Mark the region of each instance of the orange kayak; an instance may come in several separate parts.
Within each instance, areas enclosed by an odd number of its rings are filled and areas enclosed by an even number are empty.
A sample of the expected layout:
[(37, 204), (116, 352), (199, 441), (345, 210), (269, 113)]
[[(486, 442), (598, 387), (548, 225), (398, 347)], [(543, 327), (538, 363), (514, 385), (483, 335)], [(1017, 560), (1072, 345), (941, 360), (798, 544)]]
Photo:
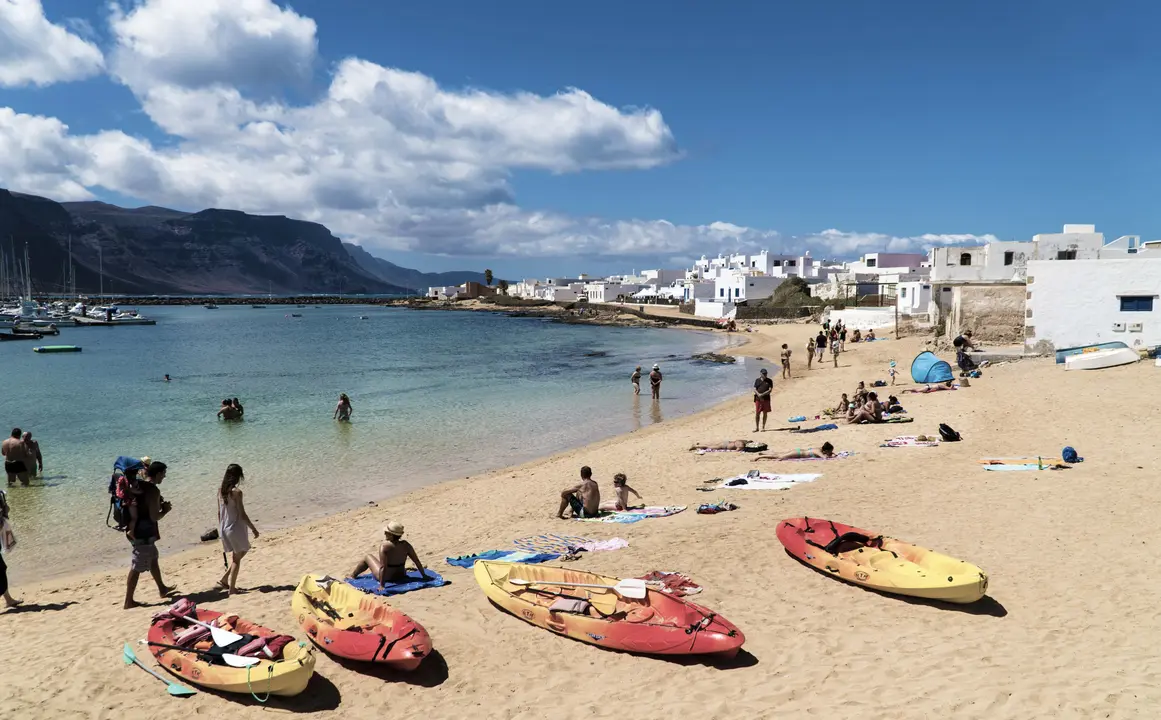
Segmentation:
[[(577, 640), (602, 647), (634, 653), (662, 655), (686, 655), (709, 654), (732, 658), (746, 641), (741, 631), (726, 619), (710, 610), (683, 599), (650, 588), (641, 600), (620, 597), (613, 589), (619, 579), (578, 570), (546, 566), (478, 560), (474, 565), (475, 578), (488, 597), (503, 609), (534, 625)], [(606, 587), (586, 588), (553, 585), (558, 583), (599, 585)]]

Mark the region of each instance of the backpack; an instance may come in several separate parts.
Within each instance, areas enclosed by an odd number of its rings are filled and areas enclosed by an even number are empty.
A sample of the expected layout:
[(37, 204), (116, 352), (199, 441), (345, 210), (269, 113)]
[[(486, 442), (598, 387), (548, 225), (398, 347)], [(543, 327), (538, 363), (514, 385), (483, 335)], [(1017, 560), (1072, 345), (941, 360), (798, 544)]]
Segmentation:
[(114, 463), (114, 468), (108, 485), (109, 501), (109, 509), (106, 520), (106, 526), (122, 532), (127, 530), (130, 519), (130, 508), (134, 502), (134, 487), (127, 478), (126, 472), (130, 470), (144, 470), (144, 465), (139, 459), (123, 456), (119, 456)]
[(945, 442), (951, 442), (960, 441), (962, 438), (959, 432), (956, 431), (948, 425), (941, 423), (939, 426), (939, 431), (940, 435)]

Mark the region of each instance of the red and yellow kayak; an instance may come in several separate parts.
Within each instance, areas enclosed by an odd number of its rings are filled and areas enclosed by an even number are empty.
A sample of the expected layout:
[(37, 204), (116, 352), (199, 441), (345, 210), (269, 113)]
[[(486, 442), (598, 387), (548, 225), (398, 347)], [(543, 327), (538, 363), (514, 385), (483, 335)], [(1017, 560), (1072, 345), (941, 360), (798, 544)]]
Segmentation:
[[(281, 656), (272, 660), (263, 659), (255, 666), (240, 668), (208, 662), (204, 655), (191, 650), (178, 650), (150, 645), (149, 650), (166, 670), (190, 682), (210, 689), (231, 693), (284, 696), (294, 696), (304, 691), (313, 673), (316, 659), (312, 648), (301, 642), (291, 642), (282, 649)], [(148, 642), (175, 646), (175, 633), (188, 629), (191, 624), (171, 617), (165, 617), (154, 622), (148, 631)], [(239, 618), (230, 623), (230, 629), (235, 633), (260, 637), (274, 637), (280, 633)], [(212, 610), (196, 609), (196, 620), (213, 625), (223, 614)]]
[(391, 606), (384, 598), (363, 592), (339, 580), (308, 574), (303, 577), (292, 596), (292, 610), (296, 619), (316, 645), (328, 653), (351, 660), (380, 663), (402, 671), (413, 671), (432, 651), (431, 639), (425, 628), (400, 610)]
[[(478, 560), (474, 565), (475, 579), (489, 598), (503, 609), (532, 624), (573, 639), (602, 647), (634, 653), (665, 655), (713, 654), (728, 657), (735, 655), (746, 640), (741, 631), (726, 619), (706, 608), (656, 590), (648, 589), (644, 600), (621, 598), (613, 590), (619, 579), (567, 568)], [(583, 613), (554, 610), (550, 607), (570, 600), (586, 600), (590, 608)], [(553, 582), (603, 585), (609, 588), (578, 588), (553, 585)], [(512, 579), (536, 582), (533, 586), (511, 583)]]
[(988, 576), (977, 566), (909, 543), (829, 520), (805, 518), (784, 519), (778, 526), (777, 536), (789, 554), (819, 571), (847, 582), (883, 592), (963, 604), (979, 601), (985, 594), (988, 586)]

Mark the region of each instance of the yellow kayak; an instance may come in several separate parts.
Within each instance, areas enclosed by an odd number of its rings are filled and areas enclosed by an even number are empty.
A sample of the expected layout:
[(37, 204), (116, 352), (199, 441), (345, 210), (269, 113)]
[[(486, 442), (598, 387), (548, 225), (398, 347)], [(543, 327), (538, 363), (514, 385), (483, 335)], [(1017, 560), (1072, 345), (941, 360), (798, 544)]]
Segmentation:
[(824, 519), (794, 518), (781, 521), (776, 535), (792, 556), (828, 575), (878, 591), (961, 604), (976, 602), (986, 594), (989, 578), (978, 566), (916, 545)]

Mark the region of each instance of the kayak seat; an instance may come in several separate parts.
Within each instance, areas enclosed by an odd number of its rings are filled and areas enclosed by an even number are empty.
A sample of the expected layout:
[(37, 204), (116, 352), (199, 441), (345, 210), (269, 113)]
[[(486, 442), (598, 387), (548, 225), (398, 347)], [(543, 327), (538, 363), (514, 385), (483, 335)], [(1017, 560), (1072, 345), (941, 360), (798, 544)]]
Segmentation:
[(869, 546), (872, 542), (871, 538), (863, 534), (854, 532), (848, 532), (840, 535), (831, 540), (823, 549), (830, 554), (835, 555), (846, 552)]

